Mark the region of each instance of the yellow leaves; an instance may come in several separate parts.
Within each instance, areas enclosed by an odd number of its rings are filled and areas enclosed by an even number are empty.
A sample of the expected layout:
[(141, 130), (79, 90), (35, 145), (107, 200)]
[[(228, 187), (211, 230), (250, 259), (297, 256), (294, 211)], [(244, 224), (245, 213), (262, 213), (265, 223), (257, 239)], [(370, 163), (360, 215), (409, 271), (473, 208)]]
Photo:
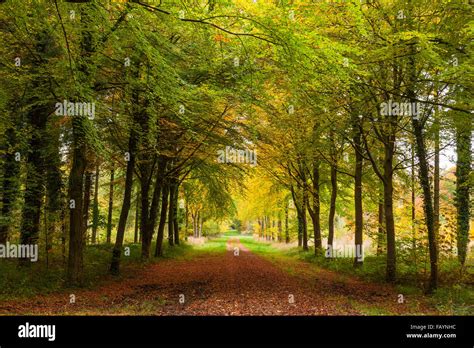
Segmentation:
[(214, 36), (214, 41), (218, 42), (222, 42), (226, 43), (231, 41), (231, 39), (221, 34), (217, 34), (215, 35)]

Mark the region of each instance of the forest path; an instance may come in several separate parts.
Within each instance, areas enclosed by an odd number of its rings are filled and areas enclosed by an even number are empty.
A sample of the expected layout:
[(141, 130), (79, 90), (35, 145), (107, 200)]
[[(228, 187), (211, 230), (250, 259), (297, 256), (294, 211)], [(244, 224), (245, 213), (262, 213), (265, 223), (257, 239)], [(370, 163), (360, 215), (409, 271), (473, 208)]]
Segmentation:
[[(110, 278), (94, 289), (77, 289), (41, 296), (22, 301), (11, 301), (0, 303), (0, 314), (69, 315), (285, 315), (337, 315), (434, 313), (432, 309), (427, 308), (422, 302), (416, 301), (399, 304), (397, 300), (398, 296), (393, 287), (385, 284), (377, 284), (364, 282), (354, 277), (342, 276), (299, 260), (271, 260), (251, 252), (236, 237), (230, 237), (225, 245), (225, 251), (213, 252), (199, 252), (188, 259), (167, 259), (130, 271), (121, 279)], [(75, 303), (70, 303), (71, 294), (75, 295)]]

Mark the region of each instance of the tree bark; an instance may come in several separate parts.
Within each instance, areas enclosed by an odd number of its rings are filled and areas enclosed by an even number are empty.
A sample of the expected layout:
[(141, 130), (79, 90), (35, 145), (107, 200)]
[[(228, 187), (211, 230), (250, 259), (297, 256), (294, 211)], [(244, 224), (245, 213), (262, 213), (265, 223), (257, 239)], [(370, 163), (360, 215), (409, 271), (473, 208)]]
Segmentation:
[(164, 178), (167, 166), (167, 161), (165, 157), (160, 156), (158, 159), (158, 166), (157, 175), (153, 192), (152, 202), (150, 207), (148, 223), (146, 235), (146, 239), (142, 239), (142, 258), (148, 258), (150, 254), (151, 243), (157, 222), (158, 212), (162, 190), (163, 188)]
[(197, 238), (197, 227), (196, 229), (197, 223), (196, 224), (197, 218), (197, 214), (193, 213), (191, 215), (192, 222), (193, 236), (195, 238)]
[(354, 114), (353, 127), (354, 134), (353, 139), (355, 154), (354, 184), (354, 198), (355, 220), (355, 244), (356, 256), (354, 259), (354, 266), (357, 267), (363, 265), (363, 217), (362, 194), (363, 157), (362, 150), (361, 130), (358, 116)]
[(199, 222), (200, 220), (199, 227), (199, 236), (200, 238), (203, 234), (203, 229), (204, 219), (201, 213), (199, 215)]
[[(147, 235), (150, 233), (150, 235), (153, 231), (149, 231), (149, 219), (150, 199), (149, 195), (150, 189), (151, 169), (148, 164), (141, 164), (140, 193), (140, 224), (139, 229), (142, 239), (142, 258), (148, 258), (149, 252), (149, 245), (148, 241), (152, 242), (151, 241), (152, 236)], [(146, 161), (145, 159), (141, 159), (142, 161)]]
[(307, 216), (306, 212), (309, 205), (308, 202), (308, 186), (305, 168), (304, 162), (300, 160), (300, 174), (302, 182), (302, 198), (301, 215), (303, 227), (302, 236), (302, 244), (304, 252), (309, 250), (308, 245), (308, 241), (307, 220)]
[(135, 244), (138, 243), (139, 239), (140, 216), (140, 191), (138, 188), (136, 196), (135, 215), (134, 235), (134, 242)]
[(174, 187), (174, 192), (175, 190), (174, 197), (174, 201), (173, 218), (172, 222), (174, 226), (173, 231), (174, 229), (174, 243), (177, 245), (181, 244), (180, 243), (179, 233), (178, 214), (178, 208), (179, 201), (178, 203), (179, 196), (178, 198), (179, 192), (179, 185), (178, 180), (175, 180)]
[(308, 200), (307, 190), (307, 186), (306, 183), (303, 187), (303, 199), (301, 212), (302, 218), (303, 227), (302, 242), (304, 252), (309, 250), (308, 245), (308, 240), (307, 221), (307, 217), (306, 213)]
[(321, 236), (320, 215), (320, 168), (319, 170), (320, 164), (320, 160), (315, 160), (313, 168), (313, 210), (314, 214), (313, 221), (314, 232), (315, 242), (315, 254), (319, 254), (322, 253), (322, 240)]
[(334, 238), (334, 232), (335, 228), (334, 223), (336, 209), (337, 189), (337, 170), (335, 165), (331, 164), (330, 174), (331, 178), (331, 191), (330, 206), (329, 215), (328, 230), (329, 228), (328, 235), (328, 246), (333, 246)]
[[(133, 178), (135, 166), (135, 161), (138, 142), (138, 135), (133, 125), (130, 134), (128, 147), (129, 157), (129, 161), (127, 162), (124, 197), (117, 230), (117, 234), (112, 256), (112, 260), (110, 268), (110, 273), (117, 276), (120, 272), (120, 260), (121, 256), (126, 224), (130, 208), (133, 183)], [(135, 96), (134, 100), (138, 100), (138, 96)]]
[(302, 211), (302, 206), (303, 208), (302, 202), (303, 201), (299, 202), (299, 198), (295, 192), (293, 187), (291, 187), (291, 191), (294, 203), (296, 208), (298, 225), (298, 247), (301, 247), (303, 244), (304, 223)]
[(453, 117), (458, 117), (456, 128), (456, 150), (457, 154), (456, 173), (456, 196), (457, 222), (457, 239), (458, 259), (462, 266), (465, 264), (469, 239), (470, 223), (470, 200), (471, 188), (469, 179), (472, 171), (472, 155), (471, 148), (472, 126), (472, 115), (456, 115)]
[(92, 244), (96, 244), (97, 235), (97, 231), (99, 222), (99, 204), (98, 200), (99, 182), (99, 177), (100, 173), (99, 164), (97, 164), (96, 167), (95, 175), (94, 190), (93, 213), (92, 234), (92, 238), (91, 242)]
[(47, 217), (44, 222), (48, 227), (46, 230), (48, 234), (48, 242), (45, 249), (50, 252), (53, 246), (57, 228), (61, 223), (61, 214), (63, 210), (65, 202), (63, 198), (63, 179), (61, 170), (60, 139), (60, 128), (54, 123), (50, 123), (46, 135), (47, 139), (47, 149), (46, 158), (48, 158), (48, 164), (46, 167), (46, 197), (45, 201), (47, 202), (44, 212)]
[(423, 140), (422, 127), (418, 119), (414, 118), (413, 117), (412, 122), (416, 140), (416, 150), (419, 163), (419, 179), (423, 194), (423, 201), (426, 224), (428, 232), (428, 236), (430, 260), (430, 278), (427, 291), (431, 292), (437, 288), (437, 284), (438, 272), (437, 273), (438, 254), (437, 237), (435, 233), (433, 210), (433, 206), (430, 187), (428, 164), (427, 162), (425, 145)]
[(188, 202), (186, 198), (185, 200), (185, 239), (186, 241), (188, 237), (189, 221), (189, 217)]
[(67, 266), (66, 265), (67, 256), (66, 253), (67, 231), (66, 224), (66, 209), (63, 207), (61, 210), (61, 247), (62, 259), (63, 265)]
[[(32, 134), (29, 143), (29, 147), (30, 151), (27, 160), (27, 172), (23, 206), (22, 213), (22, 218), (20, 230), (20, 243), (30, 245), (37, 244), (39, 235), (41, 212), (44, 194), (44, 178), (45, 168), (44, 164), (45, 136), (48, 113), (44, 106), (35, 108), (28, 113), (28, 121), (32, 128)], [(20, 259), (21, 264), (30, 264), (25, 262), (26, 260)]]
[(383, 167), (384, 202), (385, 228), (386, 233), (387, 255), (386, 280), (393, 283), (396, 279), (396, 255), (395, 234), (395, 230), (393, 210), (393, 148), (395, 141), (395, 136), (388, 136), (388, 142), (384, 147), (385, 151)]
[(85, 152), (85, 145), (83, 137), (84, 127), (84, 121), (80, 116), (72, 119), (73, 125), (73, 154), (71, 171), (69, 177), (69, 205), (70, 209), (69, 230), (69, 250), (67, 276), (68, 284), (75, 285), (82, 283), (83, 272), (83, 247), (84, 241), (83, 234), (84, 228), (83, 223), (84, 219), (83, 212), (83, 188), (84, 174), (87, 162)]
[(169, 246), (174, 246), (174, 225), (173, 221), (174, 207), (175, 201), (174, 197), (175, 195), (175, 191), (173, 183), (170, 180), (169, 185), (169, 198), (168, 219), (168, 242)]
[[(19, 186), (19, 182), (18, 175), (20, 170), (19, 161), (16, 161), (15, 156), (15, 150), (6, 150), (5, 159), (3, 165), (4, 170), (3, 175), (2, 200), (2, 208), (1, 213), (2, 219), (0, 219), (0, 244), (5, 244), (8, 240), (11, 223), (11, 214)], [(12, 148), (17, 149), (17, 139), (14, 128), (9, 128), (6, 132), (6, 149)]]
[[(425, 145), (423, 137), (423, 124), (416, 113), (412, 118), (412, 125), (416, 142), (415, 148), (419, 163), (419, 169), (418, 173), (423, 196), (423, 205), (426, 225), (428, 233), (428, 238), (430, 261), (430, 277), (427, 292), (431, 293), (437, 288), (438, 276), (438, 246), (435, 222), (433, 203), (431, 192), (429, 176), (429, 169)], [(415, 56), (416, 58), (416, 49), (415, 45), (411, 45), (409, 49), (411, 54), (408, 58), (408, 77), (409, 81), (408, 85), (407, 96), (412, 104), (416, 103), (416, 98), (415, 86), (417, 77)], [(408, 22), (411, 28), (413, 25), (413, 19), (410, 15)], [(412, 3), (408, 2), (409, 8), (412, 9)]]
[[(82, 283), (83, 275), (83, 246), (84, 242), (83, 207), (83, 195), (84, 173), (87, 167), (86, 146), (86, 119), (82, 116), (78, 117), (74, 117), (72, 121), (73, 135), (73, 151), (72, 166), (69, 181), (69, 196), (75, 205), (75, 209), (70, 209), (69, 250), (67, 277), (68, 283), (71, 285)], [(83, 59), (79, 61), (79, 70), (82, 74), (81, 82), (84, 84), (90, 84), (89, 80), (90, 72), (87, 65), (90, 56), (93, 51), (93, 39), (91, 31), (86, 30), (91, 24), (89, 1), (85, 7), (81, 7), (80, 12), (82, 32), (80, 45), (81, 51), (80, 53)]]
[(435, 134), (435, 139), (434, 146), (435, 144), (434, 162), (433, 185), (433, 214), (434, 232), (435, 236), (439, 236), (440, 214), (440, 125), (438, 117), (438, 114), (435, 110), (434, 130)]
[(156, 245), (155, 252), (155, 257), (162, 256), (162, 247), (164, 236), (164, 232), (166, 221), (167, 211), (168, 207), (169, 185), (167, 182), (164, 182), (162, 192), (160, 219), (158, 228)]
[(106, 239), (106, 243), (109, 244), (111, 243), (112, 220), (113, 206), (113, 202), (114, 182), (114, 166), (112, 162), (112, 167), (110, 173), (109, 195), (108, 206), (108, 215), (107, 226)]
[(384, 198), (383, 189), (380, 189), (379, 199), (378, 204), (378, 225), (377, 246), (377, 256), (380, 256), (385, 250), (386, 240), (385, 235), (386, 237), (384, 226), (384, 222), (385, 218), (384, 213)]
[(88, 242), (88, 227), (89, 214), (90, 202), (92, 182), (92, 172), (88, 170), (86, 170), (85, 177), (84, 191), (83, 208), (83, 232), (84, 244), (86, 245)]
[(281, 243), (283, 239), (282, 232), (283, 230), (282, 225), (281, 214), (280, 212), (277, 223), (278, 238), (278, 242)]

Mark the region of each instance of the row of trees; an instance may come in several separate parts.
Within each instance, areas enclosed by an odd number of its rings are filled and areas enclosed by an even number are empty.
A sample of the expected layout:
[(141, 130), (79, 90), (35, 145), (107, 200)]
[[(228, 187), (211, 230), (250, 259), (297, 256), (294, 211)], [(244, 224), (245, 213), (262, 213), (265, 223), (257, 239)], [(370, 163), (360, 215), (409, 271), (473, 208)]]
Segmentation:
[[(193, 18), (217, 15), (214, 2), (190, 8), (185, 17), (183, 8), (173, 4), (166, 9), (139, 2), (126, 3), (72, 0), (65, 3), (26, 1), (20, 4), (6, 3), (1, 6), (2, 53), (1, 71), (2, 147), (2, 213), (0, 243), (16, 239), (18, 227), (20, 244), (36, 244), (44, 235), (46, 255), (59, 244), (67, 261), (67, 279), (71, 285), (83, 281), (83, 260), (86, 243), (97, 243), (100, 229), (106, 229), (106, 243), (114, 243), (110, 272), (118, 275), (132, 208), (136, 209), (134, 242), (140, 241), (142, 258), (162, 255), (166, 228), (169, 246), (180, 244), (180, 220), (191, 221), (197, 235), (206, 219), (221, 216), (233, 207), (226, 185), (243, 174), (234, 166), (223, 166), (215, 161), (216, 151), (224, 146), (239, 143), (242, 137), (235, 131), (237, 110), (246, 103), (247, 75), (251, 67), (237, 62), (243, 47), (216, 33), (225, 32), (231, 37), (241, 36), (213, 23)], [(101, 218), (101, 200), (108, 188), (107, 221)], [(185, 207), (180, 208), (180, 199), (185, 201)], [(116, 225), (115, 210), (120, 211)], [(179, 209), (187, 218), (178, 217)], [(151, 250), (153, 239), (157, 245)]]
[[(309, 4), (304, 1), (254, 2), (185, 1), (178, 4), (84, 0), (60, 2), (25, 1), (0, 5), (1, 54), (0, 97), (2, 144), (2, 170), (0, 244), (18, 237), (22, 244), (36, 244), (42, 234), (47, 252), (60, 245), (67, 260), (68, 281), (73, 284), (82, 282), (84, 245), (96, 242), (104, 229), (106, 242), (114, 242), (110, 272), (118, 274), (127, 231), (134, 230), (133, 241), (140, 241), (142, 258), (161, 255), (166, 231), (169, 245), (179, 244), (183, 229), (199, 237), (206, 222), (227, 217), (236, 212), (232, 196), (247, 189), (247, 198), (237, 202), (240, 215), (258, 227), (263, 237), (291, 241), (291, 226), (296, 225), (299, 246), (308, 251), (312, 232), (315, 253), (323, 253), (323, 240), (327, 235), (327, 245), (334, 245), (336, 215), (352, 216), (355, 246), (362, 247), (365, 235), (374, 236), (387, 259), (386, 280), (396, 280), (398, 219), (394, 200), (410, 190), (410, 225), (415, 243), (420, 235), (428, 242), (431, 264), (430, 290), (437, 287), (438, 249), (442, 213), (440, 153), (444, 146), (457, 150), (455, 205), (457, 249), (460, 262), (465, 263), (469, 235), (472, 162), (471, 34), (467, 3), (438, 1), (344, 2)], [(219, 161), (218, 154), (227, 148), (258, 151), (257, 167)], [(422, 196), (423, 222), (416, 208), (418, 192)], [(355, 266), (361, 266), (361, 258), (354, 259)], [(245, 173), (254, 175), (244, 183)]]
[[(377, 254), (386, 253), (386, 280), (392, 282), (396, 280), (397, 258), (397, 236), (410, 229), (413, 250), (426, 241), (429, 250), (430, 276), (427, 291), (437, 288), (440, 234), (445, 236), (454, 228), (456, 248), (459, 261), (464, 266), (468, 249), (472, 174), (472, 94), (468, 91), (472, 85), (471, 30), (466, 5), (461, 3), (395, 1), (388, 4), (376, 1), (362, 4), (350, 3), (325, 4), (317, 8), (299, 2), (292, 7), (297, 19), (287, 21), (289, 57), (285, 49), (275, 53), (276, 64), (271, 64), (272, 77), (268, 82), (268, 100), (264, 108), (256, 110), (256, 117), (265, 120), (257, 127), (261, 143), (261, 164), (264, 170), (259, 176), (274, 183), (265, 192), (280, 204), (269, 204), (269, 198), (261, 201), (259, 213), (247, 215), (259, 220), (258, 230), (263, 237), (270, 217), (280, 226), (284, 215), (287, 222), (289, 198), (295, 203), (298, 245), (308, 251), (311, 236), (316, 254), (323, 254), (322, 239), (326, 236), (328, 248), (334, 245), (336, 212), (349, 218), (355, 247), (363, 249), (364, 235), (371, 235), (377, 245)], [(440, 197), (440, 153), (444, 148), (448, 152), (456, 148), (455, 188)], [(450, 214), (441, 214), (442, 198), (445, 206), (455, 206), (455, 227), (449, 227)], [(407, 209), (396, 215), (397, 199), (407, 199)], [(364, 261), (356, 256), (353, 266), (360, 267)], [(276, 235), (281, 240), (286, 233), (279, 227)], [(308, 219), (313, 223), (310, 237)]]

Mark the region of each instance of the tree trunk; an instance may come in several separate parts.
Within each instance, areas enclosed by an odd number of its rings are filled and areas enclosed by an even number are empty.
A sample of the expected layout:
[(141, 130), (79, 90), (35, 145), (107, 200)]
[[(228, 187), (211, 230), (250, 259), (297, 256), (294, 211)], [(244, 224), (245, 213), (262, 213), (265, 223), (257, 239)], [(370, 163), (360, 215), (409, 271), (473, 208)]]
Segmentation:
[(196, 224), (197, 232), (197, 237), (200, 238), (201, 236), (201, 232), (200, 228), (201, 224), (201, 215), (200, 211), (198, 211), (197, 216), (197, 226)]
[(309, 250), (308, 245), (308, 241), (307, 220), (307, 214), (306, 214), (308, 199), (307, 191), (307, 187), (306, 182), (303, 188), (303, 199), (301, 213), (302, 217), (303, 229), (302, 240), (303, 248), (304, 252)]
[(309, 250), (308, 246), (308, 242), (307, 219), (307, 215), (306, 213), (308, 205), (308, 185), (306, 175), (305, 166), (302, 160), (300, 163), (300, 174), (302, 182), (302, 202), (301, 211), (303, 227), (302, 236), (302, 243), (304, 252)]
[(161, 206), (160, 219), (158, 228), (156, 245), (155, 252), (155, 257), (162, 256), (162, 246), (163, 242), (166, 219), (168, 206), (169, 186), (167, 182), (163, 183), (162, 195)]
[[(70, 209), (69, 255), (68, 262), (67, 279), (70, 285), (81, 283), (83, 276), (83, 259), (84, 229), (83, 195), (84, 173), (87, 167), (86, 146), (86, 119), (82, 116), (78, 117), (74, 117), (72, 121), (73, 135), (73, 151), (72, 166), (69, 181), (69, 192), (70, 202), (74, 202), (76, 208)], [(89, 3), (80, 9), (81, 27), (83, 27), (80, 45), (81, 49), (81, 58), (78, 69), (82, 74), (80, 82), (84, 85), (89, 85), (89, 79), (90, 73), (87, 63), (93, 50), (93, 42), (92, 31), (86, 30), (92, 23), (90, 15), (91, 11)]]
[(174, 226), (174, 241), (176, 245), (180, 245), (179, 234), (178, 213), (178, 207), (179, 201), (178, 203), (179, 188), (179, 184), (177, 180), (176, 179), (174, 186), (174, 192), (175, 190), (174, 197), (174, 201), (173, 218), (172, 222)]
[(337, 187), (337, 171), (335, 165), (331, 164), (330, 177), (331, 175), (331, 193), (330, 204), (329, 217), (328, 230), (329, 228), (328, 235), (328, 246), (333, 246), (334, 238), (334, 221), (336, 209)]
[(137, 189), (136, 201), (135, 212), (135, 216), (134, 235), (134, 242), (135, 244), (138, 243), (139, 239), (139, 235), (140, 217), (140, 191), (141, 190)]
[(283, 228), (282, 230), (282, 222), (280, 213), (278, 219), (277, 224), (278, 238), (278, 242), (281, 243), (283, 239), (282, 232)]
[[(427, 292), (430, 293), (437, 288), (438, 276), (438, 246), (432, 197), (431, 192), (429, 176), (429, 167), (427, 158), (426, 149), (423, 137), (423, 123), (419, 119), (416, 113), (412, 118), (412, 125), (415, 137), (416, 145), (415, 149), (419, 163), (419, 169), (418, 173), (423, 196), (423, 205), (426, 224), (428, 234), (428, 238), (430, 261), (430, 278)], [(412, 104), (416, 103), (416, 98), (415, 86), (417, 78), (416, 65), (416, 46), (411, 44), (409, 49), (411, 54), (408, 58), (408, 85), (407, 96)], [(408, 19), (409, 26), (413, 28), (413, 19), (410, 15)], [(409, 8), (412, 9), (412, 3), (408, 2)], [(439, 171), (438, 176), (439, 179)]]
[(46, 249), (49, 253), (53, 246), (57, 228), (61, 223), (61, 214), (63, 210), (65, 202), (63, 198), (63, 179), (61, 170), (60, 139), (60, 128), (53, 124), (50, 123), (46, 135), (48, 139), (46, 158), (48, 158), (48, 164), (46, 167), (46, 200), (45, 215), (47, 216), (46, 223), (48, 227), (46, 230), (49, 237)]
[(46, 209), (47, 204), (48, 204), (47, 200), (48, 200), (46, 195), (44, 204), (45, 208), (43, 211), (43, 224), (45, 239), (45, 253), (46, 269), (49, 269), (49, 246), (51, 245), (50, 238), (48, 216), (48, 209)]
[[(4, 169), (3, 176), (2, 199), (2, 206), (0, 224), (0, 244), (4, 245), (8, 240), (12, 217), (11, 216), (12, 210), (19, 187), (19, 181), (18, 176), (20, 169), (19, 162), (15, 158), (15, 150), (6, 151), (4, 163), (2, 164)], [(14, 128), (9, 128), (6, 132), (6, 149), (12, 148), (17, 149), (17, 141)]]
[[(30, 151), (27, 158), (26, 175), (26, 181), (20, 231), (20, 243), (30, 245), (37, 244), (39, 236), (40, 222), (44, 191), (44, 180), (45, 168), (44, 164), (45, 136), (48, 111), (43, 105), (42, 107), (37, 107), (28, 113), (28, 122), (32, 129), (31, 138), (29, 142), (29, 147)], [(21, 264), (28, 264), (26, 260), (20, 259)]]
[(395, 234), (395, 230), (393, 210), (393, 149), (395, 141), (395, 136), (389, 136), (387, 145), (385, 143), (384, 168), (383, 174), (384, 180), (383, 184), (384, 186), (384, 206), (385, 224), (387, 247), (387, 256), (386, 279), (389, 282), (394, 282), (396, 278), (396, 255)]
[(428, 232), (428, 236), (430, 260), (430, 268), (431, 268), (429, 284), (427, 291), (431, 292), (437, 288), (437, 267), (438, 253), (437, 238), (435, 231), (432, 200), (430, 187), (429, 176), (428, 162), (427, 162), (425, 145), (423, 139), (422, 126), (416, 118), (412, 118), (412, 122), (416, 140), (416, 150), (419, 163), (419, 179), (423, 194), (423, 201), (426, 224)]
[(155, 181), (155, 186), (154, 186), (152, 202), (150, 207), (146, 238), (142, 240), (142, 258), (149, 258), (150, 252), (151, 244), (157, 221), (158, 215), (158, 211), (163, 187), (165, 172), (166, 172), (167, 162), (166, 158), (160, 156), (158, 159), (158, 164), (157, 177)]
[(456, 132), (456, 150), (457, 154), (456, 173), (456, 193), (457, 225), (457, 239), (458, 259), (462, 266), (465, 264), (469, 240), (470, 222), (470, 177), (472, 170), (471, 137), (472, 135), (472, 116), (458, 114), (453, 117), (457, 117)]
[(193, 229), (193, 237), (195, 238), (199, 237), (197, 235), (197, 214), (193, 214), (193, 213), (191, 214)]
[[(117, 231), (116, 239), (112, 255), (112, 260), (110, 268), (110, 273), (116, 275), (120, 273), (120, 260), (125, 232), (126, 224), (130, 208), (133, 183), (133, 177), (135, 166), (135, 161), (138, 142), (138, 135), (134, 127), (132, 126), (130, 133), (128, 148), (129, 156), (129, 160), (127, 163), (124, 196)], [(137, 101), (138, 97), (137, 95), (133, 99)]]
[(175, 206), (174, 208), (175, 201), (174, 196), (175, 198), (175, 192), (174, 185), (170, 181), (169, 186), (169, 198), (168, 219), (168, 242), (170, 246), (174, 246), (174, 227), (173, 218), (174, 212)]
[(72, 119), (73, 127), (73, 151), (72, 166), (69, 178), (69, 205), (70, 209), (69, 228), (69, 250), (67, 276), (68, 284), (75, 285), (82, 283), (83, 259), (83, 248), (84, 240), (83, 236), (84, 228), (83, 224), (84, 220), (83, 211), (83, 188), (84, 174), (87, 162), (86, 157), (85, 143), (83, 138), (84, 130), (84, 120), (80, 117), (76, 117)]
[(185, 203), (185, 239), (187, 240), (189, 224), (189, 219), (188, 202), (186, 198)]
[(195, 214), (195, 221), (196, 237), (198, 238), (200, 237), (199, 232), (199, 228), (200, 214), (198, 210)]
[(302, 212), (302, 205), (298, 198), (299, 198), (296, 194), (293, 187), (291, 187), (291, 191), (294, 203), (296, 208), (298, 225), (298, 247), (301, 247), (303, 244), (303, 236), (304, 224)]
[(106, 243), (109, 244), (111, 243), (112, 220), (113, 206), (113, 202), (114, 182), (114, 166), (112, 162), (112, 167), (110, 173), (109, 195), (108, 208), (107, 232), (106, 233)]
[(97, 231), (99, 222), (99, 205), (98, 201), (99, 181), (99, 177), (100, 173), (99, 164), (97, 164), (96, 167), (95, 176), (94, 191), (93, 212), (92, 235), (92, 239), (91, 243), (96, 244), (97, 235)]
[(200, 238), (203, 234), (203, 229), (204, 219), (200, 213), (199, 217), (200, 216), (199, 234)]
[[(154, 231), (149, 231), (149, 219), (150, 199), (149, 195), (150, 189), (150, 180), (151, 170), (147, 164), (142, 164), (141, 167), (140, 190), (140, 224), (139, 229), (142, 240), (142, 258), (149, 258), (149, 245), (151, 242), (151, 236), (148, 235)], [(145, 161), (145, 158), (140, 160)]]
[(88, 235), (88, 221), (89, 217), (90, 199), (91, 195), (92, 179), (92, 172), (90, 171), (86, 171), (85, 176), (84, 192), (83, 207), (83, 220), (84, 218), (83, 225), (83, 233), (84, 243), (85, 245), (89, 242)]
[(266, 236), (266, 240), (270, 240), (271, 238), (271, 227), (270, 218), (267, 216), (263, 217), (265, 218), (265, 223), (267, 231)]
[(363, 217), (362, 194), (363, 161), (361, 131), (358, 115), (353, 115), (353, 128), (354, 134), (353, 139), (355, 154), (354, 186), (354, 198), (355, 220), (355, 245), (356, 255), (354, 261), (354, 266), (357, 267), (363, 265)]
[(66, 255), (66, 247), (67, 237), (66, 218), (66, 209), (63, 207), (61, 210), (61, 249), (63, 265), (66, 265), (67, 256)]
[(320, 254), (322, 251), (322, 240), (321, 236), (320, 215), (320, 171), (319, 167), (320, 167), (320, 160), (315, 160), (313, 168), (313, 210), (314, 214), (313, 219), (314, 234), (315, 240), (315, 254)]
[(433, 180), (434, 184), (433, 191), (433, 214), (434, 232), (435, 236), (439, 236), (440, 214), (440, 125), (437, 113), (435, 110), (434, 130), (435, 134), (435, 140), (434, 169)]
[(304, 227), (303, 222), (303, 218), (300, 210), (297, 209), (297, 213), (298, 229), (298, 247), (302, 247), (303, 231)]
[(383, 189), (380, 189), (379, 199), (378, 204), (378, 225), (377, 246), (377, 256), (380, 256), (385, 250), (386, 240), (385, 235), (386, 237), (384, 226), (384, 222), (385, 218), (384, 213), (384, 196)]

